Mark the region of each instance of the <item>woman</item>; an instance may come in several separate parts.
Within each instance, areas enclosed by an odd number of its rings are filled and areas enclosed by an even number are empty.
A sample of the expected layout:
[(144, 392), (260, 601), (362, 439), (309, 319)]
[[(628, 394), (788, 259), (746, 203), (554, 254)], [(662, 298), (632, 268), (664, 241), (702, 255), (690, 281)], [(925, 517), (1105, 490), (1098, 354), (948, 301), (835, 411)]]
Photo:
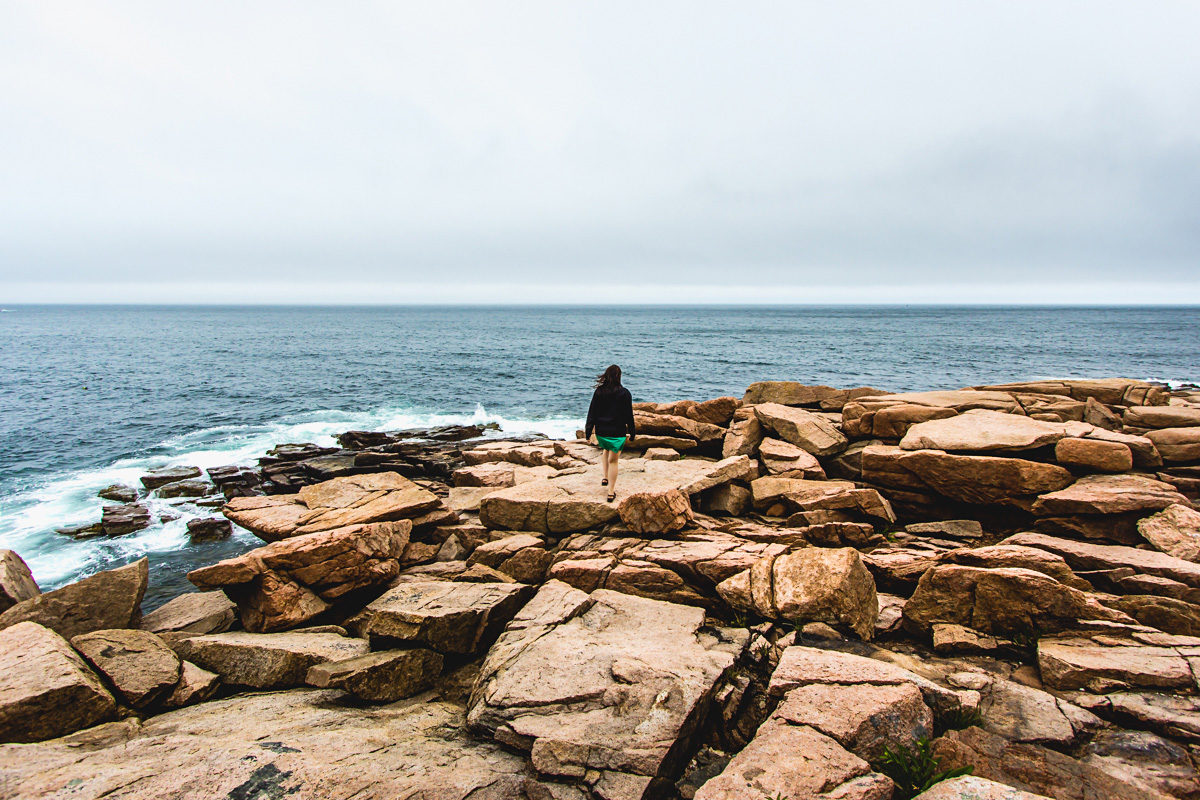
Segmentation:
[(596, 387), (590, 404), (585, 427), (585, 438), (589, 440), (594, 430), (602, 455), (603, 478), (600, 485), (609, 487), (607, 498), (609, 503), (615, 500), (619, 453), (623, 446), (636, 436), (631, 394), (621, 383), (621, 368), (615, 364), (610, 366), (596, 379)]

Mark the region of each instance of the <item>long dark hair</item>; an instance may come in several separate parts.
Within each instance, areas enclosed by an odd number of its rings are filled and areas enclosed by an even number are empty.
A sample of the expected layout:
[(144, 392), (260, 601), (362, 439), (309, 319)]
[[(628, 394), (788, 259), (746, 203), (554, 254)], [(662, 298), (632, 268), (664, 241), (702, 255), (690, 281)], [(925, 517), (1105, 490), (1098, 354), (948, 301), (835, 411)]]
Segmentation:
[(610, 393), (615, 391), (621, 387), (621, 368), (617, 365), (613, 364), (606, 368), (606, 370), (597, 377), (595, 387), (599, 390), (606, 393)]

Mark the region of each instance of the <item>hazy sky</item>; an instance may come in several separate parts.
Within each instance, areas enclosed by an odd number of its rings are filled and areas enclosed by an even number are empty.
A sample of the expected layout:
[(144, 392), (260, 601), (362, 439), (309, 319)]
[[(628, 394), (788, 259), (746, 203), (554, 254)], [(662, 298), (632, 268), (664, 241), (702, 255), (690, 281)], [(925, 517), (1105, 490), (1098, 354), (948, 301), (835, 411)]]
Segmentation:
[(1200, 302), (1200, 2), (1065, 2), (566, 2), (73, 2), (0, 0), (0, 301), (348, 302), (467, 301)]

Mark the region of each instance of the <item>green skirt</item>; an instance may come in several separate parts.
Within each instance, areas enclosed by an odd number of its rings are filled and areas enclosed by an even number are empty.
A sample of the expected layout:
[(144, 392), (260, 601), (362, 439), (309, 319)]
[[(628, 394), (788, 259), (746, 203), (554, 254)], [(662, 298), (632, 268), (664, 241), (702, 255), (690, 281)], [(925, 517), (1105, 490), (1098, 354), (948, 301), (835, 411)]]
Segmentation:
[(627, 437), (607, 437), (596, 435), (598, 445), (602, 449), (618, 453), (620, 452), (627, 440)]

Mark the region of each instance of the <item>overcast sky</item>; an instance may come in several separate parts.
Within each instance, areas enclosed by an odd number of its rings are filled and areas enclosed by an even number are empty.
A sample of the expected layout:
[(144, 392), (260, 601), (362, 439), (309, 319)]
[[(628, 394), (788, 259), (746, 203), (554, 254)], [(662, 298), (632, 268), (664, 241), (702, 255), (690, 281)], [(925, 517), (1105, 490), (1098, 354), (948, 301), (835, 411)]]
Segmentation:
[(73, 2), (0, 0), (0, 302), (612, 302), (1200, 302), (1200, 2), (1069, 2), (574, 2)]

